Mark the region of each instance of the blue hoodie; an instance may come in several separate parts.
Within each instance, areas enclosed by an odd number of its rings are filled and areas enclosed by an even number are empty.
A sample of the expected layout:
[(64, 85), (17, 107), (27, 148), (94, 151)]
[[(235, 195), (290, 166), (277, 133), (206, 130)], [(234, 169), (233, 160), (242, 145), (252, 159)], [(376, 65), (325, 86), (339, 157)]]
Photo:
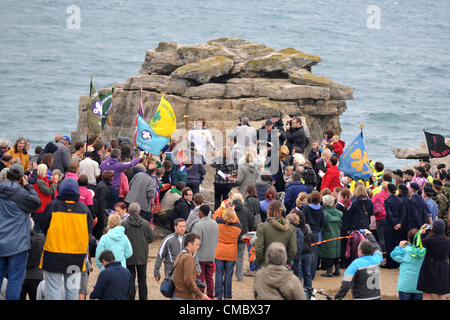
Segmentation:
[(122, 226), (116, 226), (108, 231), (107, 233), (100, 238), (98, 245), (96, 249), (96, 263), (100, 270), (104, 269), (99, 260), (100, 254), (105, 250), (111, 250), (115, 257), (115, 261), (120, 262), (123, 267), (126, 267), (126, 259), (132, 256), (133, 250), (130, 242), (128, 238), (125, 234), (125, 228)]
[(424, 257), (420, 258), (411, 256), (412, 246), (408, 245), (404, 248), (397, 245), (391, 253), (391, 258), (400, 264), (400, 270), (397, 287), (397, 290), (408, 293), (423, 293), (420, 291), (416, 290), (420, 271), (421, 267)]

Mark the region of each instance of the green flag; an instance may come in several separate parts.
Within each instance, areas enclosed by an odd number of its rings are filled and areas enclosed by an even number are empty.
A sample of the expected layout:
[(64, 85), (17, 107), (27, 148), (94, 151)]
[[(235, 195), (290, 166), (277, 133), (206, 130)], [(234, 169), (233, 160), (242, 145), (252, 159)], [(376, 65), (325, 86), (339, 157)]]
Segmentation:
[(102, 115), (102, 105), (98, 93), (93, 85), (92, 76), (91, 75), (90, 92), (89, 100), (87, 106), (87, 123), (90, 134), (94, 134), (95, 135), (100, 133), (102, 129), (101, 123)]
[(104, 128), (107, 123), (109, 124), (110, 112), (112, 105), (112, 96), (116, 85), (115, 81), (113, 85), (111, 91), (103, 94), (99, 94), (99, 98), (102, 108), (101, 124), (101, 128), (104, 129)]

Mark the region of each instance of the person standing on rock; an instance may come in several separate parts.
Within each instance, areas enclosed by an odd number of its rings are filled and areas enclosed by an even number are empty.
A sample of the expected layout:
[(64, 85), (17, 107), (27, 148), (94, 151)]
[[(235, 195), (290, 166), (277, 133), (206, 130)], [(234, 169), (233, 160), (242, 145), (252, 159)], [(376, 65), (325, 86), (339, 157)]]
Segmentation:
[(302, 153), (304, 152), (306, 147), (307, 147), (306, 142), (307, 138), (300, 118), (296, 117), (289, 121), (287, 125), (286, 136), (286, 144), (288, 147), (291, 155), (294, 147), (299, 147)]
[(210, 131), (206, 127), (206, 120), (202, 117), (198, 117), (194, 122), (194, 126), (188, 133), (188, 142), (193, 145), (196, 151), (200, 153), (204, 159), (207, 159), (206, 154), (207, 144), (211, 145), (212, 149), (212, 156), (216, 155), (215, 154), (215, 145)]
[(243, 154), (251, 146), (255, 146), (257, 139), (257, 130), (249, 125), (249, 121), (248, 117), (242, 117), (239, 125), (235, 128), (233, 130), (230, 137), (231, 141), (236, 140), (235, 147)]

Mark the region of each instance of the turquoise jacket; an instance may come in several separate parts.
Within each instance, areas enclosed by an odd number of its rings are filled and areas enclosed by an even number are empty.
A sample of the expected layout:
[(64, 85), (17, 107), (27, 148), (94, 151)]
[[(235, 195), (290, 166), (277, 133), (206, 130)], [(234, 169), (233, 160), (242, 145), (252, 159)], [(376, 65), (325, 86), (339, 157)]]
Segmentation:
[(412, 245), (408, 245), (404, 248), (397, 245), (391, 253), (391, 258), (400, 264), (400, 270), (397, 287), (397, 290), (408, 293), (423, 293), (420, 291), (416, 290), (420, 271), (422, 263), (424, 258), (412, 257), (411, 255)]
[(122, 226), (116, 226), (110, 230), (100, 238), (99, 242), (96, 249), (96, 263), (100, 270), (104, 269), (99, 260), (100, 254), (105, 250), (111, 250), (115, 257), (115, 262), (120, 262), (122, 266), (126, 268), (126, 259), (132, 256), (133, 250), (130, 242), (128, 238), (125, 234), (125, 228)]

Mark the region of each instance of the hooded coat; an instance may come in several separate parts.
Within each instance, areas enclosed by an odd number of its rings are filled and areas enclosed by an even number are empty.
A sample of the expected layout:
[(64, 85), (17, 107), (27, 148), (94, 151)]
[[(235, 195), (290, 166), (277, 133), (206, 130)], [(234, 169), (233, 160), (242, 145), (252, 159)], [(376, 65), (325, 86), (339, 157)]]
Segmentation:
[(115, 257), (115, 262), (120, 262), (122, 266), (126, 268), (126, 259), (130, 258), (133, 253), (133, 249), (131, 244), (128, 238), (125, 234), (125, 228), (122, 226), (116, 226), (108, 231), (108, 232), (101, 237), (96, 249), (96, 257), (95, 257), (97, 265), (100, 270), (103, 270), (104, 268), (99, 259), (101, 253), (105, 250), (111, 250)]
[(258, 175), (258, 171), (256, 167), (253, 163), (246, 163), (242, 165), (239, 165), (238, 170), (238, 174), (236, 180), (235, 179), (235, 184), (238, 188), (239, 192), (243, 195), (245, 194), (245, 191), (248, 185), (254, 183), (257, 179)]
[(0, 182), (0, 257), (4, 257), (14, 255), (29, 250), (30, 246), (30, 222), (29, 213), (33, 212), (38, 209), (41, 203), (39, 197), (31, 184), (29, 184), (24, 188), (16, 182), (7, 180)]
[(237, 200), (233, 201), (233, 205), (235, 205), (235, 211), (241, 225), (241, 234), (240, 232), (238, 243), (244, 243), (241, 239), (242, 236), (248, 232), (253, 228), (253, 216), (248, 209), (240, 200)]
[(149, 246), (147, 245), (153, 241), (153, 235), (150, 228), (150, 224), (144, 219), (138, 215), (134, 214), (130, 214), (126, 220), (122, 224), (125, 230), (125, 234), (128, 238), (131, 244), (133, 253), (126, 261), (126, 265), (146, 265), (148, 260), (148, 252)]
[(287, 256), (287, 261), (290, 261), (294, 259), (297, 253), (297, 237), (295, 228), (289, 221), (284, 218), (274, 217), (268, 217), (265, 222), (259, 225), (256, 234), (256, 240), (254, 244), (256, 256), (256, 261), (259, 265), (264, 266), (266, 265), (265, 258), (265, 253), (270, 244), (274, 242), (281, 242), (286, 246)]
[(46, 271), (56, 273), (66, 273), (68, 267), (77, 266), (81, 271), (85, 271), (85, 261), (89, 246), (89, 235), (92, 231), (93, 221), (89, 208), (83, 203), (79, 201), (79, 188), (78, 183), (74, 180), (69, 178), (63, 180), (59, 187), (59, 193), (56, 200), (49, 203), (43, 213), (39, 221), (39, 225), (41, 229), (46, 236), (40, 268)]
[(254, 283), (254, 294), (255, 300), (306, 300), (302, 284), (298, 277), (294, 275), (292, 271), (288, 270), (285, 265), (268, 265), (259, 270), (256, 275)]
[[(325, 206), (323, 209), (325, 217), (326, 222), (322, 230), (322, 240), (332, 239), (335, 238), (340, 237), (341, 231), (343, 213), (339, 210), (334, 207), (330, 206)], [(341, 245), (340, 240), (335, 240), (323, 243), (319, 247), (319, 258), (332, 259), (339, 258), (341, 255)]]

